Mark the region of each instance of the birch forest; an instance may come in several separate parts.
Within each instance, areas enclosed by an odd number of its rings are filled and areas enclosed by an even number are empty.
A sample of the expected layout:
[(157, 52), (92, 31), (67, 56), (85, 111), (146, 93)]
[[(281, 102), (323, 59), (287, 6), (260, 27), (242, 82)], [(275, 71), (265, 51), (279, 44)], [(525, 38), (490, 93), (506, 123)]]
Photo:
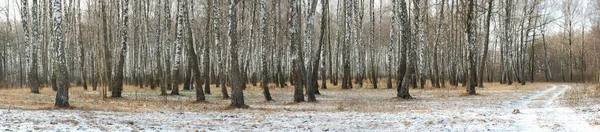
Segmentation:
[(282, 101), (301, 106), (306, 102), (326, 103), (330, 96), (346, 97), (351, 99), (365, 97), (359, 94), (350, 98), (344, 91), (368, 90), (389, 93), (376, 96), (390, 100), (422, 100), (429, 97), (426, 91), (439, 90), (457, 90), (458, 98), (470, 98), (469, 95), (494, 95), (497, 87), (521, 87), (556, 84), (578, 84), (595, 85), (600, 83), (600, 2), (592, 0), (4, 0), (0, 5), (0, 30), (0, 88), (6, 93), (19, 88), (18, 95), (31, 96), (49, 94), (53, 96), (53, 106), (60, 108), (72, 108), (74, 102), (86, 96), (99, 100), (123, 100), (155, 97), (158, 101), (186, 97), (195, 103), (208, 105), (225, 99), (229, 108), (253, 108), (257, 101), (276, 102)]

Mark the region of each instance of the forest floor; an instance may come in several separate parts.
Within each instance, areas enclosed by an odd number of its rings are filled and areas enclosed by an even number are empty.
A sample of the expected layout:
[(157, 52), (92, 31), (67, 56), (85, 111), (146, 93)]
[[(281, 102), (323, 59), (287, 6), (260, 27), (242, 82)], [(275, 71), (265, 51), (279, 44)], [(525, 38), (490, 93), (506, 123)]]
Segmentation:
[[(194, 90), (183, 90), (179, 96), (160, 96), (160, 91), (126, 86), (122, 98), (115, 98), (102, 99), (100, 91), (84, 90), (80, 87), (70, 87), (70, 102), (72, 109), (53, 109), (55, 94), (50, 88), (43, 88), (40, 94), (31, 94), (28, 89), (0, 89), (0, 131), (56, 130), (73, 131), (138, 131), (142, 130), (157, 131), (272, 131), (447, 131), (600, 131), (600, 90), (595, 85), (579, 84), (531, 83), (524, 86), (518, 85), (503, 85), (496, 83), (486, 83), (484, 88), (477, 88), (478, 96), (464, 96), (465, 88), (461, 87), (410, 89), (414, 99), (409, 100), (395, 99), (396, 89), (373, 89), (370, 85), (360, 88), (345, 90), (329, 85), (329, 89), (320, 89), (321, 95), (317, 95), (317, 103), (292, 103), (293, 87), (270, 89), (275, 101), (269, 102), (265, 101), (260, 87), (249, 86), (244, 92), (245, 100), (250, 109), (227, 109), (230, 100), (222, 99), (221, 89), (212, 86), (211, 95), (207, 95), (207, 102), (202, 103), (195, 102)], [(383, 82), (379, 86), (385, 86)]]

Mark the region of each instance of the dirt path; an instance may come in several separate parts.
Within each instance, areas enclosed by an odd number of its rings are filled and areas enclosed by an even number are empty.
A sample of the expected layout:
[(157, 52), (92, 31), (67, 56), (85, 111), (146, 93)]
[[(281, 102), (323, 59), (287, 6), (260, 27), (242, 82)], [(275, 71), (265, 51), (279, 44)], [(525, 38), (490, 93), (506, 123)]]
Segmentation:
[(579, 114), (570, 108), (559, 105), (556, 101), (567, 90), (572, 87), (568, 85), (563, 85), (559, 86), (553, 85), (550, 88), (534, 93), (519, 101), (513, 105), (513, 108), (521, 110), (519, 114), (515, 114), (515, 119), (517, 123), (523, 131), (592, 131), (593, 129), (584, 119), (581, 114)]

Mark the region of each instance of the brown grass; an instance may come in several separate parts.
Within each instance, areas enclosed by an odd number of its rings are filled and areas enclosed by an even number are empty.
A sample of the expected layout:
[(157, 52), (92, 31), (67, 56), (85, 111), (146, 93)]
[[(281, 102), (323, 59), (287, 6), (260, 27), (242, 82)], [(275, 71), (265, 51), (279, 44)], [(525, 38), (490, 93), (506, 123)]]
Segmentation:
[[(531, 83), (524, 86), (516, 85), (509, 86), (496, 83), (486, 83), (484, 88), (477, 88), (478, 96), (460, 96), (467, 90), (463, 87), (454, 87), (449, 85), (445, 88), (434, 88), (427, 86), (423, 89), (411, 89), (410, 93), (416, 99), (406, 100), (393, 100), (397, 90), (385, 88), (386, 81), (380, 81), (378, 89), (373, 89), (369, 82), (362, 88), (354, 84), (355, 89), (342, 90), (340, 85), (336, 86), (328, 84), (328, 89), (319, 89), (322, 95), (317, 95), (317, 103), (293, 103), (293, 87), (279, 88), (271, 88), (271, 93), (275, 101), (271, 102), (264, 101), (261, 87), (248, 85), (244, 93), (246, 104), (251, 107), (247, 110), (233, 110), (227, 109), (230, 101), (222, 98), (220, 88), (211, 85), (212, 94), (206, 96), (206, 102), (199, 103), (195, 101), (195, 91), (181, 91), (181, 96), (160, 96), (160, 90), (141, 89), (133, 86), (124, 86), (123, 98), (113, 98), (103, 99), (99, 91), (84, 90), (80, 87), (71, 87), (69, 92), (70, 102), (74, 109), (83, 110), (117, 111), (138, 112), (195, 112), (228, 110), (234, 112), (248, 112), (267, 113), (275, 111), (362, 111), (366, 112), (399, 111), (410, 110), (416, 112), (425, 112), (437, 109), (458, 109), (466, 107), (477, 107), (481, 104), (463, 103), (472, 100), (487, 103), (501, 102), (507, 100), (518, 100), (517, 96), (529, 94), (538, 90), (548, 88), (548, 83)], [(20, 89), (0, 89), (0, 108), (41, 110), (39, 109), (54, 109), (54, 103), (55, 93), (49, 88), (41, 88), (41, 94), (31, 94), (27, 88)], [(434, 105), (430, 102), (439, 102)]]
[(567, 106), (574, 107), (587, 107), (591, 105), (589, 104), (597, 104), (596, 102), (600, 101), (600, 90), (597, 85), (585, 84), (579, 84), (575, 85), (572, 85), (571, 89), (568, 89), (564, 94), (562, 98), (559, 98), (565, 102)]

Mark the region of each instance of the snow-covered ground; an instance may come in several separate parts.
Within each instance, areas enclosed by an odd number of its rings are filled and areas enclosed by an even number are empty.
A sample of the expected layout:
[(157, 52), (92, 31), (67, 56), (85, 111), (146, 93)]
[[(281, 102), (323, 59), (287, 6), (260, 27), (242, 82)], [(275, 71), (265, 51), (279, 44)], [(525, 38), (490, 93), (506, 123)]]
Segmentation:
[(598, 131), (598, 127), (593, 127), (582, 117), (587, 116), (586, 113), (576, 113), (573, 109), (563, 106), (561, 106), (556, 103), (558, 98), (565, 93), (566, 90), (571, 89), (571, 86), (567, 85), (558, 86), (554, 85), (547, 89), (536, 93), (519, 102), (515, 106), (521, 110), (520, 116), (516, 118), (521, 130), (528, 131)]
[[(556, 85), (530, 90), (494, 90), (478, 89), (484, 95), (476, 96), (444, 96), (425, 90), (414, 90), (415, 100), (374, 100), (371, 95), (359, 90), (349, 92), (363, 95), (368, 99), (361, 100), (357, 98), (355, 104), (349, 103), (329, 106), (337, 103), (328, 103), (330, 95), (319, 96), (320, 102), (316, 104), (312, 103), (290, 104), (254, 104), (250, 110), (231, 110), (188, 112), (126, 112), (83, 110), (18, 110), (0, 109), (0, 131), (43, 131), (47, 130), (76, 131), (221, 131), (536, 131), (600, 131), (596, 120), (600, 117), (597, 106), (590, 106), (584, 110), (574, 109), (564, 106), (562, 98), (566, 91), (575, 88), (568, 85)], [(359, 103), (371, 99), (373, 103)], [(514, 109), (519, 109), (520, 113), (513, 114)], [(394, 90), (382, 90), (374, 91), (390, 92)], [(455, 95), (452, 91), (445, 94)], [(346, 96), (361, 96), (350, 94)], [(328, 91), (321, 91), (328, 95)], [(319, 107), (312, 109), (306, 109), (311, 107)]]

